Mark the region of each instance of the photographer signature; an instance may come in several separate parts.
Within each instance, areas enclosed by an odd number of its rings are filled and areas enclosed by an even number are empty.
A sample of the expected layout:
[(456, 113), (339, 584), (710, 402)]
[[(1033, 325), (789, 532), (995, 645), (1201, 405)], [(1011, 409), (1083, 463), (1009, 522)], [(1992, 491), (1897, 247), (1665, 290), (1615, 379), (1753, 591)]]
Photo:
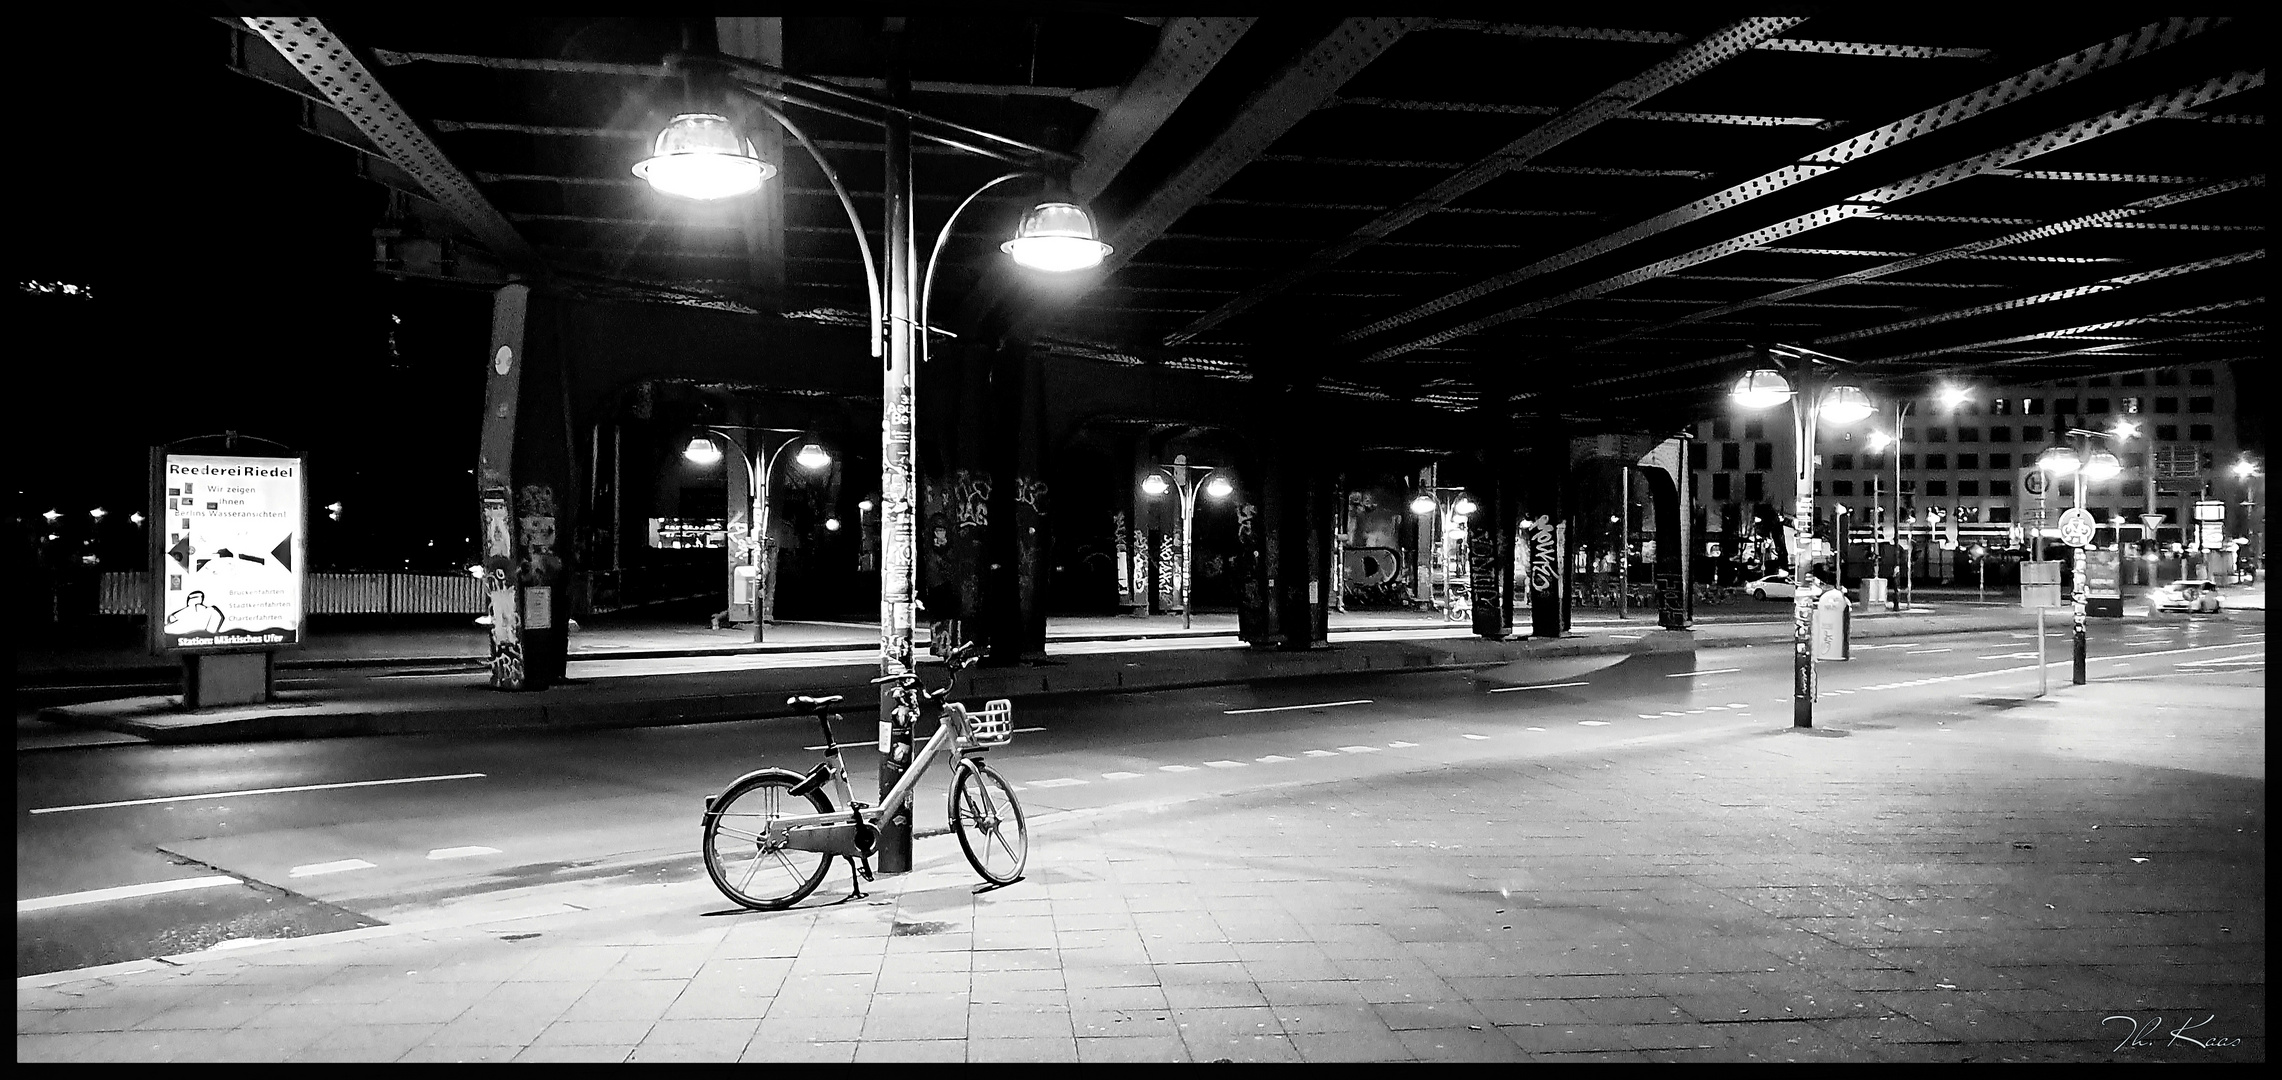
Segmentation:
[(2186, 1044), (2203, 1049), (2241, 1046), (2241, 1039), (2208, 1036), (2192, 1037), (2188, 1034), (2210, 1024), (2216, 1018), (2214, 1013), (2198, 1022), (2190, 1019), (2179, 1024), (2170, 1031), (2167, 1041), (2156, 1041), (2165, 1021), (2161, 1016), (2144, 1023), (2136, 1018), (2123, 1015), (2108, 1016), (2101, 1021), (2101, 1025), (2119, 1021), (2127, 1023), (2131, 1029), (2130, 1034), (2110, 1052), (2120, 1052), (2126, 1049)]

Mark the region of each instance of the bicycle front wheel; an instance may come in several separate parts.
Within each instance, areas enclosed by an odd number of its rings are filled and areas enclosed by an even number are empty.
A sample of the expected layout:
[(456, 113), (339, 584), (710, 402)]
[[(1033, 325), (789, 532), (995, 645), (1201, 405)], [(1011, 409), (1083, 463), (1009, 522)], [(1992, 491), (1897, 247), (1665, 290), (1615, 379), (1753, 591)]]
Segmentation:
[(1009, 784), (980, 760), (960, 763), (951, 793), (950, 821), (967, 857), (979, 875), (992, 884), (1005, 885), (1020, 879), (1027, 855), (1027, 830), (1022, 810)]
[(734, 783), (715, 800), (703, 823), (703, 858), (710, 877), (720, 890), (739, 905), (756, 910), (778, 910), (798, 903), (820, 884), (829, 867), (830, 855), (770, 845), (766, 839), (766, 824), (770, 819), (832, 811), (830, 800), (822, 791), (809, 791), (805, 800), (789, 791), (805, 778), (787, 770), (771, 769), (749, 774)]

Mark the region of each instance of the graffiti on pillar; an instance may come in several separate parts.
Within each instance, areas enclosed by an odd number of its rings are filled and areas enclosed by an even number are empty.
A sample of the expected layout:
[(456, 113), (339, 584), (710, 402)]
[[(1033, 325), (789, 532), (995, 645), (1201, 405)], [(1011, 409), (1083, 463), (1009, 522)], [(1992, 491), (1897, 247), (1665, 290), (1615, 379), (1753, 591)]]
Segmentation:
[(506, 490), (496, 490), (484, 496), (482, 510), (484, 577), (491, 638), (490, 674), (492, 687), (505, 690), (521, 690), (525, 676), (520, 639), (521, 625), (516, 584), (510, 574), (515, 565), (513, 519)]
[(1247, 544), (1253, 542), (1259, 507), (1248, 503), (1237, 508), (1237, 539), (1240, 544)]
[(1525, 523), (1529, 554), (1529, 587), (1533, 595), (1550, 594), (1558, 584), (1558, 542), (1549, 516), (1541, 515)]
[(1112, 531), (1116, 578), (1120, 602), (1126, 604), (1134, 603), (1131, 560), (1132, 554), (1126, 513), (1120, 510), (1113, 512)]
[(1177, 538), (1169, 533), (1161, 536), (1157, 563), (1161, 568), (1159, 580), (1160, 604), (1164, 609), (1173, 609), (1179, 605), (1181, 594), (1181, 579), (1185, 569), (1181, 562), (1181, 554)]
[(1468, 575), (1471, 594), (1471, 612), (1476, 628), (1500, 626), (1503, 622), (1497, 579), (1497, 546), (1494, 529), (1475, 525), (1469, 532), (1467, 548)]
[(1018, 504), (1028, 507), (1031, 511), (1042, 516), (1046, 514), (1046, 500), (1048, 496), (1048, 486), (1045, 481), (1026, 477), (1017, 478), (1015, 489), (1015, 498)]
[(952, 502), (958, 523), (961, 528), (987, 528), (989, 517), (988, 504), (993, 489), (988, 474), (962, 469), (956, 472)]
[(1686, 625), (1686, 596), (1682, 586), (1681, 574), (1673, 573), (1655, 575), (1659, 607), (1659, 627), (1667, 629), (1683, 629)]

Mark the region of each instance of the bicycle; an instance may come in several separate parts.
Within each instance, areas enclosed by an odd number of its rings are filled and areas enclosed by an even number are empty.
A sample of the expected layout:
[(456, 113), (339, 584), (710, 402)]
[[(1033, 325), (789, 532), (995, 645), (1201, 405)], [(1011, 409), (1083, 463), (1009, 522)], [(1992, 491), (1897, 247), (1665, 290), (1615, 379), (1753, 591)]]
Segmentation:
[[(863, 897), (862, 882), (872, 880), (869, 858), (877, 843), (880, 825), (905, 806), (922, 776), (946, 748), (952, 753), (954, 771), (949, 800), (949, 821), (971, 866), (993, 888), (1021, 881), (1027, 854), (1026, 820), (1011, 787), (981, 756), (1012, 741), (1011, 701), (996, 699), (974, 714), (948, 698), (957, 672), (971, 662), (977, 646), (967, 642), (945, 656), (950, 675), (941, 689), (928, 690), (915, 672), (872, 679), (874, 685), (897, 683), (899, 700), (893, 711), (902, 723), (931, 718), (938, 725), (902, 777), (876, 807), (854, 800), (828, 708), (843, 698), (794, 696), (787, 703), (796, 713), (817, 716), (825, 737), (824, 759), (804, 775), (780, 768), (765, 768), (744, 775), (704, 802), (703, 859), (714, 884), (731, 900), (753, 910), (782, 910), (803, 900), (820, 885), (835, 857), (847, 859), (853, 880), (852, 898)], [(829, 782), (847, 809), (838, 809), (823, 789)]]

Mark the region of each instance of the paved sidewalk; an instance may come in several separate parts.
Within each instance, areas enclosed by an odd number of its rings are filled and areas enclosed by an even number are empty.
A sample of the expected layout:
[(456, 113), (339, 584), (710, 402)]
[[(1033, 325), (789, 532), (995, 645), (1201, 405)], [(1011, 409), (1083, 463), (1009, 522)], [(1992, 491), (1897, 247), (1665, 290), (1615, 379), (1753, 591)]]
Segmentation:
[(418, 922), (18, 981), (18, 1061), (1998, 1061), (2253, 1062), (2265, 1058), (2263, 688), (2209, 685), (2185, 706), (2169, 683), (2061, 687), (2044, 703), (2011, 686), (1907, 718), (1838, 705), (1812, 734), (1754, 720), (1565, 753), (1531, 753), (1520, 727), (1376, 752), (1379, 774), (1263, 783), (1264, 764), (1224, 797), (1057, 815), (1047, 791), (1026, 792), (1034, 819), (1028, 880), (981, 894), (949, 839), (921, 840), (916, 872), (879, 882), (868, 900), (834, 905), (843, 870), (801, 910), (748, 914), (725, 903), (700, 873), (653, 885), (544, 888), (486, 898)]

